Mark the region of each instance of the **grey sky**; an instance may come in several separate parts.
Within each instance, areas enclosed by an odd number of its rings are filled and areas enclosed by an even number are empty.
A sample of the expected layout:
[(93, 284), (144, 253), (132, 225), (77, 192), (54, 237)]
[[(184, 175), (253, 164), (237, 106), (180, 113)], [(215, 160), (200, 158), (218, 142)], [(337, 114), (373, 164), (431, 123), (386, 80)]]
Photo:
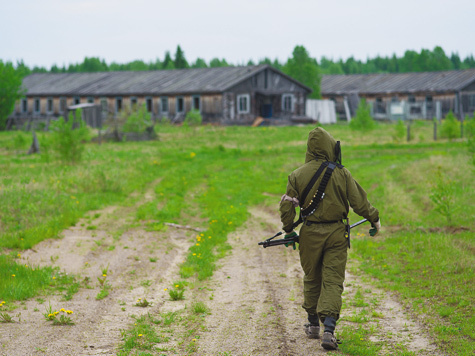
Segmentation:
[(123, 63), (138, 59), (148, 62), (158, 58), (162, 60), (167, 49), (174, 55), (177, 44), (181, 46), (189, 63), (200, 57), (208, 61), (216, 56), (234, 64), (244, 64), (250, 59), (256, 61), (264, 57), (286, 61), (296, 44), (304, 45), (312, 56), (319, 59), (323, 56), (335, 59), (353, 57), (364, 60), (377, 55), (387, 56), (395, 53), (400, 57), (408, 48), (418, 51), (422, 48), (432, 49), (439, 44), (447, 53), (456, 52), (462, 57), (475, 53), (475, 0), (400, 0), (396, 1), (374, 0), (359, 1), (341, 0), (314, 1), (306, 0), (184, 0), (180, 1), (116, 0), (1, 0), (0, 13), (0, 59), (14, 61), (23, 59), (28, 66), (40, 65), (49, 68), (55, 63), (60, 66), (80, 62), (86, 57), (96, 56), (111, 62)]

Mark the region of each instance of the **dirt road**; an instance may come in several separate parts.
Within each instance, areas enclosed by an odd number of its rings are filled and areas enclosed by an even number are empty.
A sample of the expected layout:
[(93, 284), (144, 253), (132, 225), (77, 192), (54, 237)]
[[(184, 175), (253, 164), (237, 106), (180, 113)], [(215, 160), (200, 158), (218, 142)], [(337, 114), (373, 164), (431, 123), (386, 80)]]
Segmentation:
[[(15, 313), (21, 312), (21, 322), (0, 324), (0, 355), (16, 356), (37, 355), (116, 355), (122, 332), (134, 324), (130, 315), (148, 313), (158, 315), (170, 311), (188, 308), (195, 298), (205, 299), (210, 312), (204, 319), (204, 327), (194, 337), (196, 355), (321, 355), (325, 354), (318, 341), (305, 338), (303, 330), (306, 314), (300, 306), (302, 299), (302, 274), (297, 251), (280, 246), (266, 249), (257, 246), (257, 242), (279, 230), (280, 225), (275, 212), (260, 206), (251, 210), (251, 216), (246, 225), (228, 236), (232, 249), (228, 256), (220, 261), (220, 267), (206, 284), (206, 289), (190, 289), (185, 301), (173, 302), (163, 290), (179, 278), (178, 267), (190, 245), (195, 232), (171, 228), (166, 232), (148, 232), (140, 228), (130, 229), (120, 234), (112, 235), (110, 231), (120, 231), (120, 222), (126, 222), (133, 214), (127, 208), (109, 208), (96, 214), (97, 218), (88, 221), (84, 220), (65, 232), (62, 239), (45, 241), (22, 254), (22, 261), (31, 265), (55, 265), (65, 272), (78, 275), (89, 280), (70, 301), (64, 301), (60, 295), (43, 297), (20, 304)], [(441, 355), (418, 323), (410, 317), (392, 296), (364, 283), (357, 273), (348, 273), (346, 282), (344, 308), (338, 330), (357, 327), (362, 323), (375, 326), (371, 341), (382, 345), (381, 354), (390, 354), (394, 346), (399, 344), (418, 355)], [(45, 307), (50, 303), (56, 309), (64, 308), (73, 311), (73, 326), (53, 326), (44, 320)], [(185, 348), (176, 340), (146, 352), (152, 355), (188, 354)], [(108, 296), (96, 301), (100, 286), (97, 279), (108, 265), (107, 279), (112, 287)], [(136, 299), (145, 297), (152, 303), (150, 308), (135, 307)], [(365, 309), (371, 310), (372, 317), (362, 321), (356, 317)], [(353, 303), (354, 298), (360, 298), (361, 293), (365, 294), (369, 305)], [(348, 270), (358, 272), (356, 265), (350, 262)], [(96, 230), (87, 230), (90, 224), (97, 226)]]

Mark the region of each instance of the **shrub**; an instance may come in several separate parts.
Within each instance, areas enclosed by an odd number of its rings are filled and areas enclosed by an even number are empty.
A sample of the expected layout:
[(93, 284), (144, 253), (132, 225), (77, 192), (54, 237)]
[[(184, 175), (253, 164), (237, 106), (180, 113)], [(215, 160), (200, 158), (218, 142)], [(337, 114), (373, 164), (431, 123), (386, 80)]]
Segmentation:
[(472, 117), (466, 115), (464, 125), (464, 133), (466, 137), (470, 140), (475, 138), (475, 111)]
[(131, 110), (123, 110), (123, 115), (127, 116), (126, 117), (125, 122), (122, 128), (123, 132), (142, 133), (146, 131), (147, 128), (152, 126), (151, 114), (147, 110), (145, 104), (136, 109), (135, 107)]
[(447, 115), (442, 123), (441, 128), (441, 137), (446, 138), (450, 140), (460, 137), (460, 124), (451, 110)]
[(450, 226), (452, 222), (452, 217), (454, 213), (457, 209), (455, 202), (455, 184), (452, 180), (448, 179), (443, 175), (441, 166), (439, 167), (435, 176), (435, 180), (432, 184), (430, 198), (435, 206), (434, 210), (442, 215), (447, 219), (447, 222)]
[(475, 112), (472, 118), (471, 116), (471, 118), (467, 116), (464, 125), (465, 135), (468, 139), (467, 143), (468, 147), (468, 151), (472, 153), (472, 162), (475, 166)]
[(351, 120), (350, 124), (350, 128), (354, 130), (370, 130), (375, 127), (375, 123), (371, 115), (371, 110), (369, 104), (367, 104), (365, 100), (361, 98), (355, 117)]
[(50, 142), (51, 147), (60, 157), (64, 162), (75, 163), (79, 162), (81, 160), (83, 149), (82, 142), (88, 140), (89, 132), (85, 124), (81, 118), (81, 110), (77, 110), (75, 117), (72, 112), (69, 115), (69, 120), (66, 122), (62, 116), (58, 120), (51, 123), (52, 136)]
[(396, 123), (394, 132), (393, 136), (393, 140), (396, 142), (400, 142), (403, 141), (407, 131), (406, 126), (405, 126), (403, 121), (402, 120), (398, 120), (397, 125)]
[(184, 124), (190, 126), (196, 126), (201, 125), (202, 121), (202, 117), (199, 111), (200, 110), (194, 109), (187, 113), (184, 122)]

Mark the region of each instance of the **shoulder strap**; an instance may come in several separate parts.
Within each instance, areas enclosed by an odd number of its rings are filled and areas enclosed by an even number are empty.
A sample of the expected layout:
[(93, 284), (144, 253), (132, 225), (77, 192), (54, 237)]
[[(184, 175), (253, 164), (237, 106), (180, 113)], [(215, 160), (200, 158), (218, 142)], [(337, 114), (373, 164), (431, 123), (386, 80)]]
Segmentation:
[[(328, 182), (333, 172), (336, 167), (341, 168), (345, 166), (333, 162), (325, 161), (320, 166), (306, 187), (300, 198), (301, 207), (299, 217), (299, 219), (293, 223), (293, 230), (302, 223), (304, 218), (310, 215), (315, 211), (318, 206), (319, 201), (323, 198), (325, 189)], [(328, 167), (323, 177), (318, 189), (311, 202), (307, 207), (303, 209), (302, 207), (309, 192), (316, 182), (323, 171), (327, 167)], [(321, 197), (317, 200), (316, 197)]]
[(327, 162), (327, 168), (320, 184), (312, 200), (308, 206), (300, 210), (301, 215), (305, 218), (315, 212), (317, 208), (319, 203), (324, 197), (324, 192), (333, 172), (335, 168), (342, 168), (342, 166), (333, 162)]
[(293, 230), (303, 222), (302, 213), (302, 207), (309, 192), (314, 185), (325, 168), (328, 166), (329, 162), (325, 160), (320, 166), (310, 181), (307, 185), (302, 194), (303, 195), (299, 197), (300, 199), (300, 208), (299, 219), (293, 223)]
[(329, 162), (325, 160), (320, 166), (304, 190), (301, 197), (300, 198), (300, 203), (301, 207), (303, 205), (308, 194), (311, 189), (314, 185), (325, 168), (328, 166)]

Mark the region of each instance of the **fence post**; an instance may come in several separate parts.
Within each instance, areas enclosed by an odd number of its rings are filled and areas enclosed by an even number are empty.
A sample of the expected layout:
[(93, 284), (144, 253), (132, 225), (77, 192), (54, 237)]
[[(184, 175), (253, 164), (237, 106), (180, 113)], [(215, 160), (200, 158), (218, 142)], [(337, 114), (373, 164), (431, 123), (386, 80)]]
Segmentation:
[(433, 137), (435, 142), (437, 139), (437, 120), (432, 121), (434, 122)]
[(407, 142), (411, 141), (410, 140), (410, 122), (408, 122), (407, 129)]

